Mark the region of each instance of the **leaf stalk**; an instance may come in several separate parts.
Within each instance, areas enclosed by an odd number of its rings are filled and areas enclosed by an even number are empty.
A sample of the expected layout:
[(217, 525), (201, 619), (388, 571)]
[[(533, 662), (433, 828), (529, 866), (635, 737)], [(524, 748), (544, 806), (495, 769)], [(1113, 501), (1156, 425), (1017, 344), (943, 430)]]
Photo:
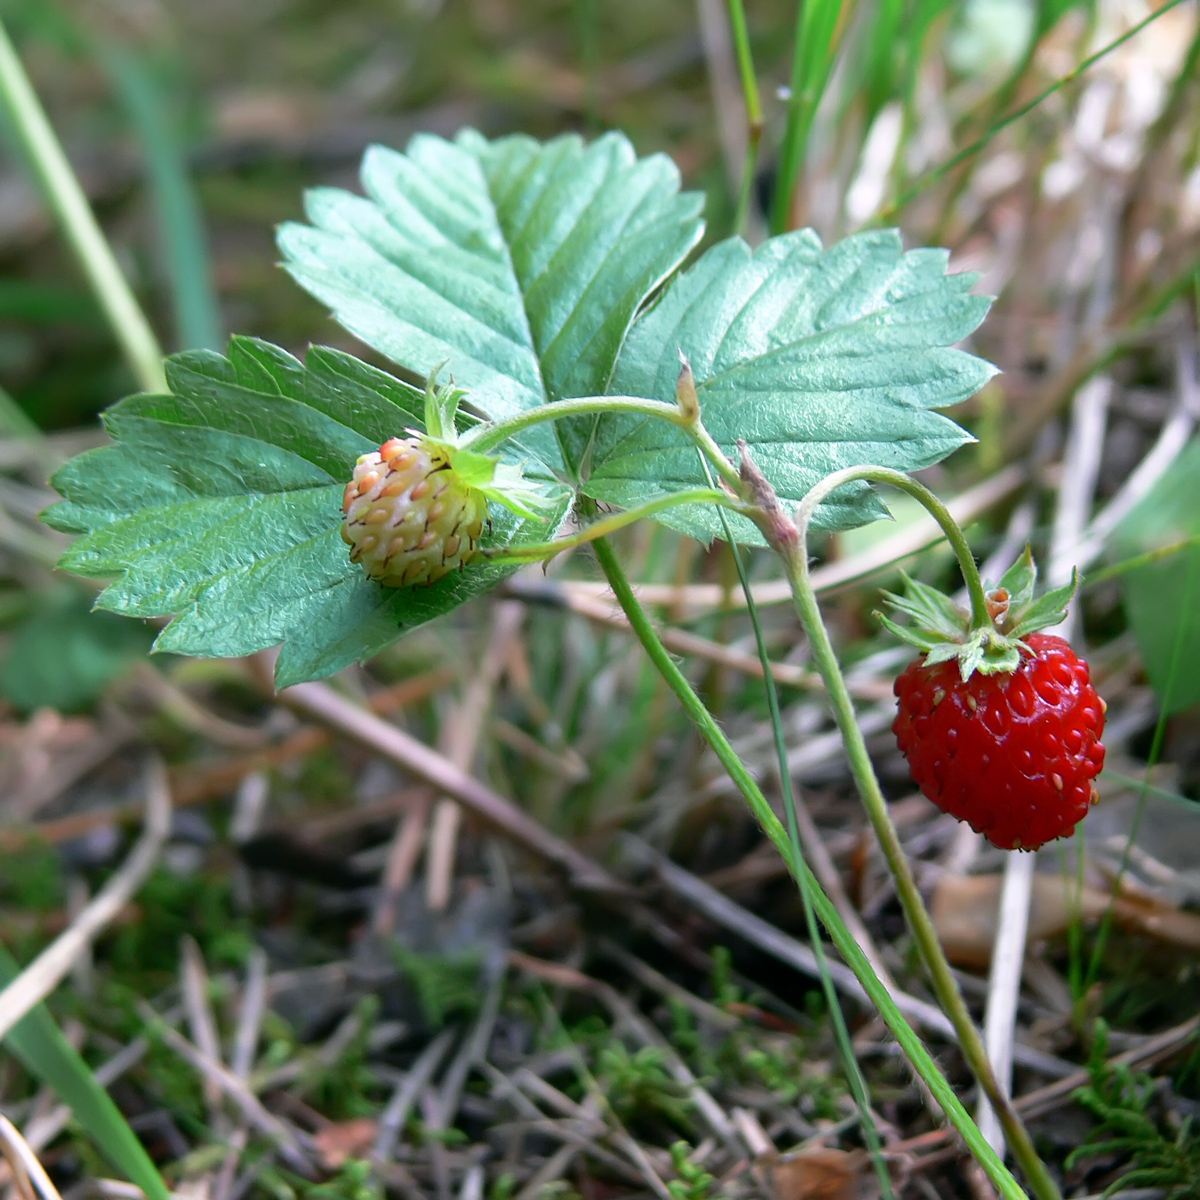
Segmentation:
[(514, 545), (484, 551), (485, 555), (494, 561), (507, 562), (531, 562), (549, 560), (564, 552), (609, 535), (641, 519), (652, 517), (665, 510), (690, 504), (712, 504), (733, 510), (753, 520), (752, 507), (715, 488), (694, 488), (658, 497), (634, 508), (626, 509), (589, 524), (577, 534), (550, 542)]
[(503, 442), (536, 425), (565, 418), (609, 413), (651, 417), (667, 421), (689, 436), (716, 468), (724, 480), (737, 492), (741, 492), (741, 480), (737, 470), (697, 417), (682, 410), (679, 405), (644, 398), (627, 396), (594, 396), (554, 401), (500, 420), (481, 425), (462, 435), (460, 445), (478, 453), (485, 453), (494, 449)]

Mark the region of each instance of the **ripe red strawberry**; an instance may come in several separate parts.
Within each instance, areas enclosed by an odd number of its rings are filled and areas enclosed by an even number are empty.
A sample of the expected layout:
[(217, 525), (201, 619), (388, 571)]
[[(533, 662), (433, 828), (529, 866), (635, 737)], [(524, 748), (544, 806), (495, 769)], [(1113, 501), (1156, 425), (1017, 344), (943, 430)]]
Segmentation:
[(1035, 632), (1024, 639), (1032, 654), (1024, 655), (1016, 672), (991, 674), (974, 673), (964, 682), (955, 660), (926, 666), (924, 657), (913, 661), (894, 682), (900, 707), (893, 728), (915, 781), (930, 800), (1002, 848), (1033, 850), (1058, 837), (1069, 836), (1096, 798), (1092, 781), (1103, 768), (1104, 705), (1090, 681), (1088, 667), (1061, 638)]
[(1077, 582), (1034, 599), (1036, 572), (1029, 550), (987, 596), (986, 610), (972, 617), (935, 590), (905, 577), (906, 595), (887, 597), (892, 606), (913, 620), (907, 627), (881, 617), (888, 629), (923, 651), (894, 681), (899, 710), (893, 728), (917, 785), (938, 807), (969, 824), (999, 848), (1033, 850), (1054, 839), (1069, 835), (1097, 797), (1093, 784), (1104, 763), (1103, 733), (1105, 706), (1091, 683), (1088, 667), (1062, 638), (1036, 631), (1060, 623)]

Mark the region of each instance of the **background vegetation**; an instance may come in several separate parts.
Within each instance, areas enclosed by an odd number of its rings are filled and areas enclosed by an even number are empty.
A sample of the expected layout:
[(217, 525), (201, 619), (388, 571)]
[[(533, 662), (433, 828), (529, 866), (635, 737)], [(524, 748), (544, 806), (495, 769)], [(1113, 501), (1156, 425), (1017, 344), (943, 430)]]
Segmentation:
[[(36, 521), (56, 462), (101, 438), (94, 414), (138, 386), (28, 173), (12, 129), (0, 128), (0, 619), (4, 811), (0, 939), (27, 963), (123, 862), (145, 790), (165, 786), (175, 813), (154, 873), (49, 1003), (59, 1024), (106, 1083), (173, 1189), (207, 1197), (427, 1195), (851, 1195), (874, 1186), (786, 872), (604, 598), (585, 553), (403, 639), (338, 686), (485, 779), (539, 822), (641, 889), (635, 903), (567, 883), (547, 860), (456, 819), (393, 760), (272, 699), (257, 662), (147, 658), (151, 629), (88, 611), (92, 593), (50, 570), (64, 541)], [(1016, 1092), (1067, 1195), (1096, 1194), (1112, 1183), (1200, 1195), (1196, 1021), (1200, 822), (1200, 535), (1197, 324), (1200, 187), (1197, 8), (988, 0), (748, 5), (755, 83), (746, 89), (730, 10), (720, 3), (458, 2), (68, 5), (0, 4), (0, 13), (164, 346), (221, 348), (229, 331), (265, 337), (299, 354), (312, 341), (370, 356), (278, 270), (273, 226), (302, 216), (302, 189), (327, 182), (354, 189), (363, 146), (471, 125), (487, 133), (625, 130), (641, 154), (665, 150), (707, 199), (708, 241), (812, 224), (828, 242), (869, 224), (899, 224), (908, 246), (943, 245), (998, 301), (971, 346), (1004, 372), (954, 415), (979, 438), (924, 478), (960, 506), (994, 578), (1029, 538), (1055, 577), (1076, 562), (1087, 573), (1075, 634), (1110, 705), (1103, 801), (1072, 842), (1041, 854), (1018, 1020)], [(904, 658), (869, 615), (898, 564), (937, 584), (953, 584), (951, 560), (900, 501), (895, 519), (829, 540), (819, 576), (888, 796), (969, 999), (982, 1006), (1003, 859), (915, 796), (889, 734), (891, 679)], [(784, 701), (783, 728), (820, 876), (907, 993), (924, 997), (893, 891), (871, 842), (794, 623), (767, 557), (751, 564)], [(729, 555), (647, 525), (621, 546), (702, 694), (767, 785), (775, 777), (766, 705)], [(984, 1186), (938, 1131), (882, 1029), (853, 998), (844, 1003), (896, 1189), (952, 1197)], [(0, 1068), (0, 1109), (22, 1128), (59, 1186), (121, 1195), (98, 1148), (22, 1065), (13, 1040)], [(964, 1089), (968, 1078), (943, 1032), (926, 1023), (930, 1044)]]

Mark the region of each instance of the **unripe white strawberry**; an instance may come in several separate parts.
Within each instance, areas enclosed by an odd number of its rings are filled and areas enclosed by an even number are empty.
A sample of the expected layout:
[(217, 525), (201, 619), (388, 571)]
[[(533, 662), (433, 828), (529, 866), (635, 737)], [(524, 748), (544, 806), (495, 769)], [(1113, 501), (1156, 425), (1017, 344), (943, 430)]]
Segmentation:
[(473, 451), (455, 428), (455, 417), (462, 391), (436, 386), (431, 379), (426, 396), (424, 433), (411, 429), (407, 438), (392, 437), (376, 451), (360, 456), (344, 492), (342, 538), (350, 545), (350, 560), (361, 564), (370, 578), (394, 588), (433, 583), (470, 562), (479, 552), (479, 543), (489, 519), (489, 501), (494, 501), (523, 516), (541, 518), (544, 497), (524, 480), (519, 467), (500, 463), (500, 459)]
[(387, 586), (398, 587), (432, 583), (466, 564), (475, 556), (488, 516), (485, 495), (462, 482), (452, 468), (447, 448), (420, 435), (404, 439), (392, 438), (376, 452), (360, 456), (344, 495), (343, 507), (346, 517), (341, 533), (351, 548), (350, 559), (363, 565), (369, 576)]

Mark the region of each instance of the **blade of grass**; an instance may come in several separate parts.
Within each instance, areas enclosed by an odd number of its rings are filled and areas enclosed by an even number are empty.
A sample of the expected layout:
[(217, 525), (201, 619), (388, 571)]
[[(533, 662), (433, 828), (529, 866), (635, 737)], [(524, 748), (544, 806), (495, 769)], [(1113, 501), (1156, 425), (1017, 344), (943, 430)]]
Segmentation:
[[(1159, 759), (1165, 737), (1167, 720), (1172, 711), (1171, 701), (1181, 661), (1186, 622), (1180, 621), (1177, 627), (1168, 676), (1147, 760), (1145, 775), (1140, 787), (1134, 814), (1105, 911), (1100, 923), (1080, 992), (1075, 997), (1077, 1018), (1084, 997), (1097, 979), (1114, 918), (1117, 897), (1129, 865), (1150, 789), (1150, 774)], [(1191, 556), (1184, 588), (1182, 611), (1191, 611), (1200, 572), (1200, 556)]]
[(739, 236), (745, 229), (749, 214), (757, 165), (759, 148), (764, 126), (760, 92), (750, 44), (748, 28), (742, 0), (728, 0), (728, 8), (740, 79), (743, 90), (747, 121), (747, 151), (734, 219), (732, 233)]
[(1191, 812), (1196, 812), (1200, 807), (1200, 802), (1180, 794), (1148, 783), (1145, 777), (1140, 779), (1120, 772), (1106, 769), (1100, 778), (1110, 780), (1126, 787), (1144, 789), (1146, 795), (1178, 805)]
[(38, 426), (20, 407), (15, 400), (4, 388), (0, 386), (0, 437), (28, 440), (39, 440), (44, 436)]
[(142, 388), (155, 393), (167, 390), (159, 344), (118, 265), (4, 27), (0, 21), (0, 107), (5, 109), (21, 148), (26, 155), (46, 198), (75, 254), (129, 364)]
[(796, 193), (803, 170), (813, 121), (837, 57), (842, 35), (856, 7), (856, 0), (801, 0), (798, 11), (792, 62), (787, 118), (770, 222), (772, 234), (780, 234), (791, 228)]
[(224, 344), (217, 301), (213, 289), (206, 234), (182, 150), (168, 120), (169, 98), (140, 60), (121, 46), (100, 41), (95, 48), (96, 57), (109, 75), (141, 145), (151, 198), (156, 212), (167, 271), (171, 283), (177, 342), (181, 349), (221, 349)]
[[(4, 1040), (4, 1045), (28, 1071), (52, 1089), (70, 1108), (76, 1119), (111, 1163), (142, 1190), (150, 1200), (170, 1200), (169, 1192), (148, 1154), (108, 1094), (59, 1029), (44, 1004), (39, 1004), (17, 1023)], [(0, 985), (6, 986), (21, 973), (21, 968), (5, 948), (0, 947)]]
[(31, 1073), (48, 1085), (68, 1107), (105, 1156), (152, 1200), (167, 1200), (168, 1192), (150, 1158), (106, 1091), (62, 1034), (39, 997), (46, 995), (71, 967), (81, 949), (86, 946), (129, 898), (152, 868), (169, 830), (170, 801), (165, 769), (156, 764), (148, 779), (146, 829), (126, 861), (72, 924), (28, 967), (22, 969), (4, 947), (0, 947), (0, 1027), (5, 1045)]
[[(807, 877), (816, 912), (845, 962), (850, 966), (911, 1063), (971, 1152), (976, 1157), (1002, 1196), (1012, 1200), (1027, 1200), (1026, 1195), (1003, 1162), (990, 1147), (918, 1035), (899, 1010), (842, 921), (839, 914), (801, 858), (798, 867)], [(609, 544), (601, 538), (593, 544), (599, 562), (613, 592), (648, 655), (720, 761), (790, 868), (794, 864), (788, 835), (757, 784), (710, 713), (660, 641)]]

